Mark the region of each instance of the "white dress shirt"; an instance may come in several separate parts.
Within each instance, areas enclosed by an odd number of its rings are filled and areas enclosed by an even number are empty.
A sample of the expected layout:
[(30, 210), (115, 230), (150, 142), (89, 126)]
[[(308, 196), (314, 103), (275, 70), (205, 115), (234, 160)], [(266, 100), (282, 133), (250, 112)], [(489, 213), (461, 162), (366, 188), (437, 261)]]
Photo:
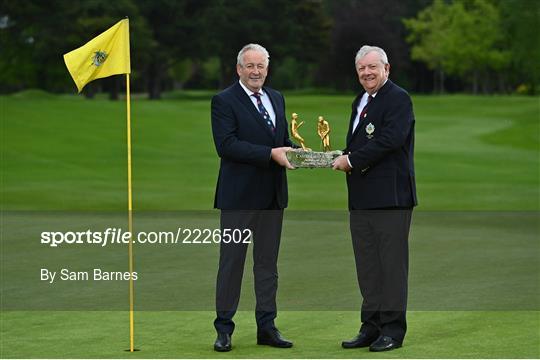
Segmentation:
[[(275, 113), (271, 102), (269, 98), (268, 94), (265, 93), (262, 88), (261, 88), (258, 93), (260, 94), (261, 101), (267, 111), (274, 126), (275, 126), (276, 123), (275, 118)], [(255, 93), (249, 89), (239, 80), (239, 82), (241, 86), (244, 90), (252, 102), (258, 112), (259, 112), (259, 109), (257, 104), (257, 100), (255, 96), (251, 96)]]
[[(365, 92), (362, 97), (358, 105), (357, 109), (357, 113), (354, 121), (353, 124), (352, 133), (353, 131), (353, 134), (360, 122), (360, 115), (365, 106), (367, 105), (369, 96), (371, 95), (367, 93), (368, 92)], [(347, 157), (347, 161), (350, 167), (352, 168), (352, 166), (349, 160), (348, 155)], [(370, 96), (374, 98), (375, 98), (378, 92), (375, 93)], [(384, 87), (385, 82), (386, 84), (387, 79), (383, 84)]]
[[(357, 108), (357, 113), (355, 119), (353, 123), (353, 128), (352, 130), (353, 134), (360, 122), (360, 115), (365, 106), (367, 105), (369, 96), (371, 96), (366, 92), (365, 92), (361, 99)], [(374, 99), (377, 94), (378, 93), (376, 93), (375, 93), (371, 95)]]

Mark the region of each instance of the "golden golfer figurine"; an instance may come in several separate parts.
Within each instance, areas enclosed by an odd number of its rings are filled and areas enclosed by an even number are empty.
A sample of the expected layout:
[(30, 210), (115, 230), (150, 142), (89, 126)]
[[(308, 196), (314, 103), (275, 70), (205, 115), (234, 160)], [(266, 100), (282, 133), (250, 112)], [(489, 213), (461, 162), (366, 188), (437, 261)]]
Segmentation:
[(294, 168), (332, 168), (332, 164), (335, 159), (343, 153), (340, 150), (330, 151), (330, 141), (329, 137), (330, 129), (329, 123), (321, 116), (319, 116), (317, 127), (317, 132), (321, 139), (324, 151), (311, 151), (311, 149), (305, 146), (304, 138), (298, 133), (298, 129), (304, 124), (304, 121), (298, 122), (298, 114), (293, 112), (291, 122), (291, 133), (293, 138), (298, 142), (299, 142), (302, 148), (297, 148), (287, 151), (286, 156), (289, 161)]
[(299, 123), (297, 122), (298, 114), (293, 112), (291, 122), (291, 131), (293, 138), (297, 140), (300, 144), (303, 150), (307, 151), (311, 151), (311, 149), (305, 146), (305, 141), (302, 137), (298, 132), (298, 129), (304, 124), (304, 120)]
[(321, 138), (323, 151), (328, 152), (326, 151), (331, 151), (330, 142), (330, 136), (329, 138), (330, 128), (329, 123), (325, 120), (324, 120), (323, 116), (319, 116), (318, 118), (317, 131), (320, 138)]

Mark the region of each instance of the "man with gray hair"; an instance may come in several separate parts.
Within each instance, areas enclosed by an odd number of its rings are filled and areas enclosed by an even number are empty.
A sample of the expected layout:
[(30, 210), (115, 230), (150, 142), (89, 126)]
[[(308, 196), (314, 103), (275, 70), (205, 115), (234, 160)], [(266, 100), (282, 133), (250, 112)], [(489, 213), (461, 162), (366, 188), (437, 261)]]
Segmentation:
[(284, 210), (288, 201), (286, 169), (293, 169), (286, 157), (286, 151), (293, 146), (288, 134), (284, 99), (280, 93), (270, 88), (263, 86), (268, 72), (269, 54), (265, 48), (257, 44), (247, 44), (238, 53), (236, 70), (240, 80), (213, 97), (211, 105), (211, 119), (214, 142), (220, 161), (220, 166), (215, 195), (214, 207), (221, 210), (220, 225), (222, 235), (216, 289), (216, 318), (214, 323), (217, 333), (214, 349), (221, 352), (232, 350), (231, 337), (235, 327), (233, 317), (237, 310), (248, 243), (253, 242), (253, 253), (256, 302), (257, 344), (285, 348), (291, 347), (293, 343), (283, 338), (273, 322), (277, 315), (276, 298), (278, 277), (277, 264)]
[(353, 102), (345, 153), (333, 162), (333, 169), (345, 171), (348, 190), (348, 204), (350, 212), (350, 227), (359, 286), (363, 299), (361, 314), (361, 327), (357, 336), (351, 340), (342, 342), (344, 348), (369, 347), (369, 351), (386, 351), (401, 347), (407, 330), (406, 320), (408, 268), (408, 239), (413, 207), (417, 205), (414, 165), (414, 127), (415, 121), (411, 100), (407, 92), (388, 79), (390, 67), (386, 53), (380, 47), (364, 46), (356, 54), (355, 65), (359, 81), (364, 90)]

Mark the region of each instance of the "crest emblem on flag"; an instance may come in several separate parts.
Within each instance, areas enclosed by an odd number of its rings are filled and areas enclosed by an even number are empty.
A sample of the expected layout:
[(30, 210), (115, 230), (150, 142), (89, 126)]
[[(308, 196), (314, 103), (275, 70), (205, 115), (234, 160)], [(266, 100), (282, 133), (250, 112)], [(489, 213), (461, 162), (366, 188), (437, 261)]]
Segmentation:
[(104, 51), (99, 50), (99, 51), (94, 52), (94, 56), (92, 58), (92, 64), (98, 67), (103, 64), (107, 57), (108, 56), (106, 52)]

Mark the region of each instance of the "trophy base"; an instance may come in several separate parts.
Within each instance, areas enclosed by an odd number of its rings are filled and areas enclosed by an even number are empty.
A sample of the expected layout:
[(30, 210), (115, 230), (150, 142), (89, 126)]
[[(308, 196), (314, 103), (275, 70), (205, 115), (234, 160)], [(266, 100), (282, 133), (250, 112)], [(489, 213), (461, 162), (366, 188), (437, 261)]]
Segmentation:
[(287, 158), (293, 167), (298, 168), (331, 168), (333, 160), (344, 153), (339, 150), (324, 152), (307, 151), (300, 149), (293, 149), (286, 153)]

